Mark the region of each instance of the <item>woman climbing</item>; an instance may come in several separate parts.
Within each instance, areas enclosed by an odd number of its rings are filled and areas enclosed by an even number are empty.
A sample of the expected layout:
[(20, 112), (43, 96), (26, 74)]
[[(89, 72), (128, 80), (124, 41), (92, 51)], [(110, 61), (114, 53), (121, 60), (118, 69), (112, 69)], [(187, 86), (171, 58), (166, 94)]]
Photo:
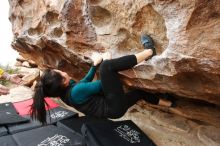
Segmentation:
[[(51, 97), (60, 97), (62, 101), (80, 111), (86, 115), (93, 116), (101, 118), (118, 118), (124, 115), (128, 108), (135, 104), (141, 98), (148, 102), (165, 106), (172, 106), (172, 102), (155, 97), (144, 91), (138, 89), (134, 89), (126, 93), (124, 91), (120, 80), (117, 72), (129, 69), (141, 62), (154, 56), (156, 53), (153, 41), (150, 36), (144, 35), (140, 38), (144, 48), (143, 51), (134, 55), (129, 55), (114, 59), (110, 59), (110, 55), (107, 53), (103, 58), (99, 56), (93, 59), (93, 65), (90, 69), (88, 73), (83, 79), (78, 82), (76, 82), (69, 77), (67, 73), (57, 70), (47, 69), (44, 73), (37, 85), (35, 89), (34, 100), (31, 110), (31, 114), (32, 118), (37, 118), (40, 122), (45, 123), (46, 121), (46, 117), (45, 102), (44, 97), (48, 96)], [(96, 69), (100, 63), (100, 80), (92, 81), (95, 75)]]

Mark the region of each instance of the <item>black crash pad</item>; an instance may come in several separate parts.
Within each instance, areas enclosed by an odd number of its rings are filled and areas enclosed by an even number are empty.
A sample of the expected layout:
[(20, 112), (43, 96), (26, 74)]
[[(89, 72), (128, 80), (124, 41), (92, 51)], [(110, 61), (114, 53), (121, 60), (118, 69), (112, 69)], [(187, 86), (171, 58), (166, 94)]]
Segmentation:
[(28, 114), (27, 116), (23, 116), (31, 121), (28, 121), (30, 122), (16, 124), (12, 125), (9, 125), (8, 128), (9, 133), (12, 134), (20, 132), (29, 130), (41, 127), (42, 125), (39, 121), (35, 120), (32, 120)]
[[(61, 107), (58, 107), (47, 111), (47, 125), (54, 124), (58, 121), (63, 119), (74, 118), (78, 116), (78, 114), (76, 113)], [(24, 116), (24, 117), (30, 120), (29, 122), (17, 124), (15, 125), (8, 126), (9, 132), (9, 133), (13, 134), (19, 132), (20, 132), (37, 128), (42, 127), (42, 124), (38, 121), (34, 119), (30, 119), (32, 118), (28, 115)]]
[(19, 123), (23, 122), (27, 122), (29, 120), (27, 119), (26, 119), (17, 114), (17, 112), (15, 108), (12, 103), (8, 102), (9, 103), (4, 103), (0, 104), (0, 125), (5, 125)]
[(78, 117), (78, 113), (76, 113), (67, 109), (60, 107), (56, 107), (58, 108), (54, 108), (52, 109), (47, 111), (47, 123), (49, 124), (53, 124), (61, 120), (66, 119), (73, 117)]
[(85, 146), (85, 144), (82, 136), (81, 136), (77, 133), (72, 132), (63, 128), (57, 127), (53, 125), (48, 125), (50, 126), (46, 126), (31, 130), (14, 134), (13, 137), (18, 144), (20, 146), (62, 146)]
[(4, 103), (0, 104), (0, 111), (3, 112), (9, 112), (13, 114), (17, 114), (17, 112), (15, 108), (11, 102), (6, 102), (8, 103)]
[(15, 141), (11, 135), (6, 135), (8, 136), (4, 136), (0, 137), (0, 145), (3, 146), (18, 146), (18, 145)]
[(119, 121), (115, 122), (111, 121), (97, 122), (99, 123), (93, 122), (89, 122), (83, 125), (82, 128), (82, 132), (86, 142), (87, 146), (155, 146), (155, 145), (152, 140), (139, 129), (132, 121), (128, 120), (126, 121)]
[(6, 128), (2, 126), (1, 128), (0, 126), (0, 136), (4, 136), (8, 134), (8, 132)]
[(20, 115), (8, 112), (9, 111), (0, 111), (0, 125), (8, 125), (20, 123), (27, 122), (30, 120), (23, 117), (20, 116)]
[(59, 121), (57, 124), (58, 127), (64, 127), (68, 129), (76, 132), (81, 133), (81, 128), (84, 123), (89, 122), (94, 122), (99, 123), (97, 122), (109, 121), (106, 119), (98, 119), (93, 117), (83, 116), (81, 117), (75, 118), (71, 118)]

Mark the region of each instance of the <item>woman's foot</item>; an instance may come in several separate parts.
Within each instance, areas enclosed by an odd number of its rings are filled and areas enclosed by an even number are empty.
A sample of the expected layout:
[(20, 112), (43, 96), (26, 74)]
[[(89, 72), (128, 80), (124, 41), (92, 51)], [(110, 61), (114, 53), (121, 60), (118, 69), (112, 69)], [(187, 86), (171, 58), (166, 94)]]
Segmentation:
[(176, 107), (176, 103), (174, 101), (170, 101), (165, 99), (160, 99), (158, 105), (168, 107)]
[(108, 60), (112, 59), (111, 53), (109, 52), (105, 52), (102, 56), (103, 60)]
[(143, 45), (144, 49), (151, 49), (152, 51), (152, 55), (144, 60), (146, 61), (151, 58), (155, 55), (156, 55), (156, 51), (153, 40), (149, 35), (141, 35), (141, 39), (140, 37), (141, 41), (142, 45)]

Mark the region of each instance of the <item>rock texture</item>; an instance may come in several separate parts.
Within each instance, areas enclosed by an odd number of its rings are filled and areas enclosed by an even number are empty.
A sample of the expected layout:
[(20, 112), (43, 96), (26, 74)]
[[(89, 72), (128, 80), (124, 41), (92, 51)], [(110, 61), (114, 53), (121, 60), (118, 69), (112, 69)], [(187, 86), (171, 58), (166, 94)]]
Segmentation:
[(23, 101), (29, 99), (31, 99), (33, 94), (33, 92), (30, 88), (23, 86), (17, 86), (19, 87), (14, 87), (11, 89), (10, 90), (10, 94), (6, 95), (1, 95), (0, 98), (0, 103), (11, 102), (16, 102)]
[(212, 126), (208, 126), (203, 124), (199, 124), (191, 120), (175, 115), (156, 110), (152, 108), (148, 108), (148, 110), (144, 110), (138, 106), (134, 105), (127, 113), (122, 119), (131, 119), (151, 138), (152, 138), (155, 143), (159, 146), (216, 146), (220, 145), (220, 128), (217, 128)]
[[(41, 68), (57, 68), (67, 72), (76, 80), (81, 79), (89, 69), (91, 62), (91, 54), (94, 52), (102, 53), (108, 51), (112, 53), (113, 58), (142, 51), (143, 49), (138, 39), (143, 32), (151, 35), (155, 41), (157, 53), (153, 58), (138, 65), (132, 69), (120, 72), (122, 80), (129, 86), (146, 90), (152, 92), (170, 93), (183, 99), (183, 97), (190, 98), (198, 101), (196, 105), (190, 101), (180, 101), (178, 108), (165, 108), (139, 103), (132, 108), (123, 118), (128, 118), (132, 120), (159, 145), (219, 145), (219, 125), (220, 118), (219, 114), (220, 98), (220, 0), (123, 0), (40, 0), (36, 1), (32, 0), (9, 0), (10, 6), (10, 20), (12, 24), (14, 39), (11, 46), (18, 51), (25, 59), (34, 61)], [(213, 103), (209, 105), (203, 105), (198, 100)], [(178, 116), (170, 113), (174, 113), (181, 116)], [(159, 108), (162, 112), (154, 108)]]
[(76, 79), (80, 79), (87, 70), (90, 62), (90, 54), (93, 52), (102, 52), (109, 51), (116, 57), (141, 51), (142, 47), (139, 42), (139, 37), (141, 33), (147, 33), (151, 35), (156, 42), (157, 52), (157, 56), (133, 69), (121, 73), (124, 81), (131, 82), (132, 86), (145, 89), (154, 92), (168, 92), (181, 96), (203, 100), (220, 105), (220, 53), (219, 49), (220, 45), (220, 0), (184, 0), (180, 1), (174, 0), (141, 0), (137, 1), (131, 0), (105, 0), (41, 0), (37, 1), (29, 0), (9, 0), (10, 4), (10, 18), (13, 27), (14, 39), (12, 43), (13, 48), (19, 51), (22, 56), (35, 61), (41, 67), (47, 67), (58, 68), (66, 71)]
[(21, 84), (27, 86), (31, 87), (33, 85), (34, 81), (40, 78), (40, 70), (36, 68), (19, 67), (18, 67), (16, 68), (20, 71), (18, 72), (23, 75)]
[(144, 102), (139, 102), (138, 104), (141, 108), (146, 109), (156, 108), (164, 112), (172, 113), (189, 119), (197, 121), (202, 121), (203, 125), (204, 123), (208, 124), (213, 125), (220, 128), (220, 115), (219, 110), (220, 112), (220, 107), (218, 106), (214, 106), (209, 104), (203, 103), (197, 103), (190, 101), (183, 100), (179, 100), (177, 103), (178, 106), (174, 108), (169, 108), (156, 105), (148, 104)]
[[(220, 145), (220, 126), (219, 128), (212, 126), (210, 126), (205, 123), (199, 123), (194, 120), (191, 120), (181, 116), (154, 109), (155, 108), (147, 107), (141, 100), (138, 104), (130, 108), (128, 112), (121, 118), (116, 120), (132, 120), (136, 124), (159, 146), (216, 146)], [(66, 105), (59, 99), (55, 99), (56, 102), (65, 108), (77, 112), (75, 109)], [(194, 112), (194, 113), (190, 115), (198, 115), (199, 113)], [(79, 113), (79, 117), (83, 115), (82, 113)], [(187, 112), (184, 114), (188, 114)], [(184, 111), (181, 112), (184, 113)]]

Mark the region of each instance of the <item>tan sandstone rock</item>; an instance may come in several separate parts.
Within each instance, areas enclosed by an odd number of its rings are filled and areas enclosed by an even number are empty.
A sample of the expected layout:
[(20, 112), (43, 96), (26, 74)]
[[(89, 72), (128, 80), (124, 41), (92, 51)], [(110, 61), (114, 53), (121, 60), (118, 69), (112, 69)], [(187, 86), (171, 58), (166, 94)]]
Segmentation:
[(136, 123), (158, 146), (215, 146), (220, 145), (220, 141), (219, 140), (220, 136), (219, 131), (220, 129), (216, 127), (202, 124), (199, 124), (191, 120), (175, 115), (156, 110), (152, 108), (149, 108), (146, 110), (135, 105), (136, 106), (131, 107), (128, 113), (120, 119), (130, 119)]
[(31, 68), (30, 64), (26, 61), (25, 60), (22, 64), (23, 67)]
[(34, 81), (38, 79), (40, 76), (40, 70), (36, 68), (31, 68), (21, 67), (17, 67), (17, 70), (18, 68), (20, 74), (23, 75), (21, 84), (27, 86), (31, 87)]
[(151, 35), (155, 41), (158, 55), (138, 66), (134, 69), (123, 72), (123, 79), (132, 81), (132, 86), (141, 88), (156, 92), (167, 92), (190, 98), (200, 99), (220, 105), (220, 53), (219, 49), (220, 45), (220, 1), (216, 0), (184, 0), (180, 1), (174, 0), (142, 0), (136, 1), (130, 0), (126, 1), (108, 0), (93, 0), (89, 1), (83, 0), (52, 0), (41, 0), (37, 1), (29, 0), (10, 0), (10, 19), (13, 26), (14, 39), (12, 46), (24, 57), (35, 61), (41, 67), (48, 67), (59, 68), (66, 71), (76, 79), (80, 79), (87, 70), (91, 52), (110, 51), (114, 57), (138, 52), (143, 49), (139, 41), (139, 37), (141, 33), (147, 33)]
[(144, 108), (147, 109), (150, 107), (156, 108), (162, 111), (170, 113), (176, 114), (183, 117), (194, 120), (207, 123), (208, 124), (215, 125), (215, 126), (220, 128), (220, 115), (219, 110), (220, 112), (220, 108), (219, 106), (215, 106), (211, 104), (203, 103), (198, 103), (190, 101), (184, 100), (178, 100), (177, 103), (177, 107), (174, 108), (170, 107), (164, 107), (156, 105), (148, 104), (145, 102), (139, 102), (138, 105), (144, 109)]
[(17, 102), (26, 100), (32, 98), (33, 94), (33, 90), (30, 89), (30, 88), (23, 86), (20, 86), (16, 87), (12, 87), (14, 88), (10, 89), (10, 93), (7, 95), (1, 95), (0, 98), (0, 103), (11, 102)]
[(16, 67), (21, 67), (22, 66), (22, 62), (20, 61), (16, 61), (15, 64)]
[[(206, 145), (210, 142), (214, 145), (219, 144), (219, 135), (216, 129), (211, 126), (219, 127), (219, 114), (214, 114), (219, 111), (220, 99), (220, 0), (106, 0), (40, 0), (36, 1), (32, 0), (9, 0), (10, 6), (10, 18), (14, 35), (12, 45), (26, 60), (34, 60), (41, 69), (46, 67), (57, 68), (67, 72), (76, 80), (81, 79), (88, 70), (91, 63), (91, 53), (96, 52), (111, 52), (113, 58), (142, 51), (143, 49), (138, 39), (143, 32), (151, 35), (155, 41), (157, 53), (153, 58), (138, 65), (132, 69), (126, 71), (120, 72), (122, 80), (129, 86), (143, 89), (150, 92), (155, 92), (170, 93), (183, 97), (206, 101), (217, 105), (210, 108), (203, 107), (183, 102), (178, 105), (184, 105), (175, 109), (170, 109), (158, 108), (164, 111), (180, 115), (181, 117), (167, 113), (159, 112), (151, 106), (139, 104), (135, 105), (134, 109), (127, 113), (125, 117), (133, 120), (159, 145)], [(214, 135), (209, 135), (206, 129), (215, 129)], [(206, 122), (204, 124), (200, 124), (191, 120)], [(200, 115), (198, 110), (202, 110)]]

